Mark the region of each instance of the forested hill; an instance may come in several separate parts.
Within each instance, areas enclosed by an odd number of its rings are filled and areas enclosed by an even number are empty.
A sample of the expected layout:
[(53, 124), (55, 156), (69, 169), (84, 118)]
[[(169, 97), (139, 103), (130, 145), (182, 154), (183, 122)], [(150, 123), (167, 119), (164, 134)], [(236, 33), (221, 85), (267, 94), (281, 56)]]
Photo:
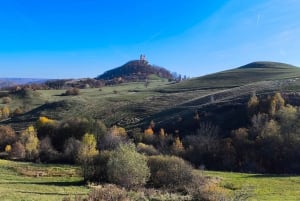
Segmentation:
[(162, 78), (172, 79), (172, 75), (169, 71), (164, 68), (158, 66), (152, 65), (150, 65), (147, 61), (141, 60), (132, 60), (121, 66), (108, 71), (107, 71), (101, 75), (100, 75), (95, 79), (109, 80), (116, 79), (114, 78), (122, 79), (128, 81), (134, 81), (145, 80), (150, 75), (156, 75)]

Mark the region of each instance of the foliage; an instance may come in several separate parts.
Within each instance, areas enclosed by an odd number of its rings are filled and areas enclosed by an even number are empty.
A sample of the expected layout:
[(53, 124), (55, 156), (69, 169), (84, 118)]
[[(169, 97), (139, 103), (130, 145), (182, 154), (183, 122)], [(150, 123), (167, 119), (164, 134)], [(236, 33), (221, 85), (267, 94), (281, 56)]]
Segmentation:
[(86, 133), (83, 137), (81, 143), (78, 153), (78, 160), (82, 167), (83, 175), (84, 179), (86, 180), (90, 178), (91, 178), (94, 173), (94, 169), (92, 165), (95, 157), (99, 152), (98, 151), (96, 148), (96, 140), (93, 134)]
[(6, 126), (0, 125), (0, 151), (4, 151), (6, 145), (10, 145), (14, 143), (16, 140), (16, 136), (15, 132), (10, 126)]
[(12, 149), (12, 146), (10, 145), (6, 145), (5, 150), (5, 152), (10, 153)]
[(4, 97), (2, 100), (3, 105), (4, 104), (8, 104), (12, 102), (12, 99), (9, 97)]
[(146, 129), (145, 128), (144, 133), (146, 135), (153, 135), (154, 133), (153, 129), (150, 127)]
[(19, 141), (18, 141), (14, 143), (13, 142), (12, 146), (11, 157), (18, 159), (22, 159), (25, 158), (26, 151), (24, 145)]
[(164, 156), (158, 155), (160, 156), (150, 156), (148, 160), (148, 165), (150, 168), (151, 174), (150, 179), (150, 183), (156, 187), (163, 187), (161, 186), (180, 188), (186, 185), (190, 182), (193, 177), (192, 170), (193, 172), (193, 170), (192, 166), (182, 159), (174, 156)]
[(116, 150), (112, 151), (112, 154), (109, 160), (107, 165), (108, 169), (108, 177), (110, 182), (118, 184), (125, 187), (130, 188), (136, 186), (144, 185), (147, 181), (149, 177), (150, 173), (149, 169), (147, 165), (147, 161), (145, 156), (137, 152), (134, 144), (121, 144)]
[(81, 142), (78, 140), (72, 137), (68, 139), (67, 139), (65, 143), (64, 148), (63, 154), (65, 159), (65, 162), (73, 163), (77, 162), (77, 158), (79, 150), (79, 149)]
[(137, 151), (140, 153), (142, 153), (149, 156), (154, 155), (159, 155), (159, 151), (156, 149), (155, 148), (153, 145), (149, 145), (142, 143), (138, 143), (137, 146)]
[(52, 144), (51, 140), (49, 136), (48, 136), (41, 140), (40, 139), (39, 152), (39, 157), (40, 161), (45, 162), (49, 162), (47, 163), (53, 162), (58, 162), (61, 156), (58, 152), (57, 149), (56, 151), (52, 145)]
[(51, 119), (49, 119), (49, 118), (44, 116), (40, 116), (36, 123), (36, 127), (39, 128), (48, 124), (52, 124), (56, 122), (55, 121)]
[(1, 108), (1, 114), (2, 118), (8, 118), (10, 115), (10, 110), (8, 106), (5, 106)]
[(26, 158), (29, 160), (32, 160), (37, 158), (39, 153), (38, 152), (39, 144), (39, 140), (37, 136), (37, 134), (34, 127), (33, 126), (29, 126), (28, 128), (21, 132), (21, 136), (20, 137), (21, 141), (24, 145), (26, 154)]
[(80, 90), (79, 89), (74, 87), (75, 88), (66, 89), (68, 90), (64, 91), (66, 92), (61, 95), (70, 96), (76, 96), (80, 94)]

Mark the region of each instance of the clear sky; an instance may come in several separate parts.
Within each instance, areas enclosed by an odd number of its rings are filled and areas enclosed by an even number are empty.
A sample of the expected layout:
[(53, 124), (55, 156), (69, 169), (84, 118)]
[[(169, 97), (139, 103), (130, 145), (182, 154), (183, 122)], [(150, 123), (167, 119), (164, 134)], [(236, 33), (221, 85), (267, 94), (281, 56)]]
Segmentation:
[(117, 67), (132, 59), (137, 59), (141, 53), (145, 53), (150, 63), (162, 66), (172, 71), (194, 77), (240, 66), (250, 62), (263, 60), (284, 62), (300, 66), (300, 0), (154, 0), (33, 0), (0, 0), (0, 77), (74, 78), (85, 77), (94, 77), (112, 68)]

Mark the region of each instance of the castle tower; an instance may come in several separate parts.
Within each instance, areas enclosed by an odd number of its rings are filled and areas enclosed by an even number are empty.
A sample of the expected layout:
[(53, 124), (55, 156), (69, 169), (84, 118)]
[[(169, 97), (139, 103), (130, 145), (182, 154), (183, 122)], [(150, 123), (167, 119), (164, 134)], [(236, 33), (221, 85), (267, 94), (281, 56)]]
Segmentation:
[(146, 63), (147, 62), (145, 54), (141, 54), (140, 57), (140, 62), (142, 63)]

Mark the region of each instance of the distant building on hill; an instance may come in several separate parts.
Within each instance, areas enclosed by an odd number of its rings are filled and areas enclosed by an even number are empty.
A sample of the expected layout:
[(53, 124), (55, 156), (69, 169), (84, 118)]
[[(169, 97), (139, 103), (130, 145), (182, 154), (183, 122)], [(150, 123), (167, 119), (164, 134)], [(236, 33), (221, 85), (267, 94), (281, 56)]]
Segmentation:
[(146, 59), (146, 55), (145, 54), (141, 54), (140, 57), (140, 62), (143, 63), (148, 63)]

